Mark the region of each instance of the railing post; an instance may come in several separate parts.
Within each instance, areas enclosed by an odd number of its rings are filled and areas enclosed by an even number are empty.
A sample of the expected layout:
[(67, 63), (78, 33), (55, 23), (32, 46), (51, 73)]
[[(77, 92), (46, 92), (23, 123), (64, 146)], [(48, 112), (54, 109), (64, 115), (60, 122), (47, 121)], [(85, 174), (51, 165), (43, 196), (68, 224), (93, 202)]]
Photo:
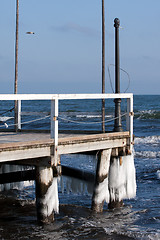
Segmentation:
[(130, 149), (132, 152), (133, 144), (133, 114), (134, 116), (133, 109), (133, 96), (128, 99), (127, 100), (127, 120), (126, 118), (127, 124), (126, 123), (127, 129), (130, 133)]
[(53, 165), (57, 166), (58, 160), (58, 99), (53, 99), (55, 100), (51, 100), (51, 138), (55, 139), (54, 140), (54, 153), (53, 151), (54, 159), (54, 163), (51, 164), (55, 164)]
[(21, 130), (21, 100), (18, 100), (18, 109), (17, 118), (18, 122), (17, 125), (18, 123), (17, 127), (18, 129), (16, 130)]

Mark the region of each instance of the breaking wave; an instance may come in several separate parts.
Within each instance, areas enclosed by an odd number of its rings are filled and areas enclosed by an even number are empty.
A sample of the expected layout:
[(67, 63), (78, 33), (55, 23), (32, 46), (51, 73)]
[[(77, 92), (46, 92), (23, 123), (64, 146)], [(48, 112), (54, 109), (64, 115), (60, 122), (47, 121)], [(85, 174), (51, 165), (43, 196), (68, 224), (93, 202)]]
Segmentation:
[(145, 137), (136, 137), (135, 140), (135, 144), (160, 144), (160, 136), (149, 136)]
[(135, 157), (139, 157), (140, 158), (141, 157), (150, 159), (148, 158), (160, 158), (160, 151), (158, 152), (154, 151), (156, 152), (152, 151), (142, 151), (140, 152), (135, 152)]
[(135, 118), (140, 119), (160, 119), (160, 111), (158, 110), (142, 110), (135, 113)]

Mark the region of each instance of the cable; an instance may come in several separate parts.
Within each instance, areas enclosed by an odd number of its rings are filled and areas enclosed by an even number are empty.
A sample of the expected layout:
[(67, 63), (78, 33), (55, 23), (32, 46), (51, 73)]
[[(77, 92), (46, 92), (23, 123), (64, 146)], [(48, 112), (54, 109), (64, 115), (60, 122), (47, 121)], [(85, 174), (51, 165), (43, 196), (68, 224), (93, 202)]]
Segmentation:
[(12, 112), (14, 109), (14, 107), (0, 114), (0, 116), (8, 112)]
[[(26, 121), (26, 122), (21, 123), (22, 126), (23, 124), (28, 124), (28, 123), (36, 122), (36, 121), (39, 121), (47, 118), (50, 117), (50, 115), (38, 119), (34, 119), (34, 120)], [(10, 126), (15, 126), (19, 124), (9, 124), (9, 125), (7, 125), (9, 128)], [(1, 125), (0, 127), (2, 127)], [(5, 126), (6, 126), (6, 125)]]
[[(71, 120), (64, 118), (58, 117), (59, 119), (69, 122), (71, 122), (79, 124), (98, 124), (102, 123), (102, 121), (96, 122), (82, 122)], [(30, 123), (42, 120), (50, 117), (50, 115), (46, 116), (42, 118), (32, 120), (21, 123), (21, 125)], [(120, 117), (115, 117), (117, 118), (114, 118), (104, 121), (106, 124), (106, 122), (110, 122)], [(5, 124), (5, 125), (7, 128), (11, 126), (15, 126), (19, 124)], [(126, 113), (122, 114), (119, 116), (122, 117), (128, 114)], [(0, 127), (2, 127), (1, 125)]]
[[(108, 72), (110, 81), (110, 84), (113, 92), (114, 94), (114, 91), (111, 78), (109, 66), (114, 66), (115, 68), (115, 65), (113, 64), (109, 64), (107, 68), (108, 68)], [(128, 78), (128, 85), (125, 91), (124, 92), (125, 94), (128, 89), (129, 89), (130, 83), (130, 76), (128, 72), (121, 68), (120, 69), (120, 70), (127, 74)]]
[(114, 120), (119, 118), (120, 117), (122, 117), (126, 115), (127, 115), (127, 113), (123, 113), (125, 114), (122, 114), (118, 117), (117, 117), (104, 121), (94, 122), (81, 122), (73, 120), (65, 119), (67, 118), (57, 117), (60, 119), (66, 121), (75, 123), (80, 124), (99, 124), (103, 122), (106, 122), (104, 123), (109, 122), (110, 122)]

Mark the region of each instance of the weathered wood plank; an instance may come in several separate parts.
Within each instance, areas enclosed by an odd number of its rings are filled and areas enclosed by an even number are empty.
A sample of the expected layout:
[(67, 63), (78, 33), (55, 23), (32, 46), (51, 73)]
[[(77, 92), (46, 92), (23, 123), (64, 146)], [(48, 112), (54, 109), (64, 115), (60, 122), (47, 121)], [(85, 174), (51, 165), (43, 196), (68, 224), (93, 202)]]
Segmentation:
[(107, 149), (111, 148), (124, 147), (126, 144), (126, 139), (124, 138), (122, 139), (106, 140), (102, 141), (98, 141), (78, 143), (71, 144), (65, 145), (59, 145), (58, 152), (59, 154), (63, 154), (76, 153), (92, 151), (96, 150)]
[[(104, 149), (125, 147), (127, 144), (127, 140), (129, 137), (129, 132), (121, 132), (119, 133), (115, 132), (113, 133), (98, 134), (88, 135), (77, 135), (74, 137), (67, 137), (59, 138), (58, 145), (58, 153), (59, 155), (63, 154), (76, 153), (92, 151)], [(45, 140), (33, 141), (16, 142), (6, 143), (0, 143), (0, 162), (15, 161), (25, 159), (31, 159), (44, 157), (48, 157), (54, 154), (54, 140), (50, 139), (43, 139)]]
[(45, 147), (35, 148), (31, 147), (33, 148), (21, 149), (12, 149), (14, 150), (9, 149), (8, 151), (1, 151), (0, 154), (0, 162), (16, 161), (24, 159), (35, 158), (45, 157), (50, 156), (50, 147)]

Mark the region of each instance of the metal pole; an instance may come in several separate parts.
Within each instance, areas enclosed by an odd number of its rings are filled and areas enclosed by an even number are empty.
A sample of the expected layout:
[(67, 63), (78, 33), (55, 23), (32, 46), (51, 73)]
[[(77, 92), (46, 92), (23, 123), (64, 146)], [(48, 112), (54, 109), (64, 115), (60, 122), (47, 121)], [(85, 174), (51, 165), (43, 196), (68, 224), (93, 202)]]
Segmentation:
[[(117, 18), (114, 19), (115, 35), (115, 93), (120, 93), (120, 62), (119, 45), (119, 32), (120, 20)], [(118, 132), (123, 131), (121, 121), (121, 99), (116, 99), (114, 100), (115, 104), (115, 118), (114, 127), (114, 131)]]
[[(105, 93), (105, 13), (104, 0), (102, 0), (102, 93)], [(102, 132), (105, 132), (105, 99), (102, 99)]]
[[(19, 0), (16, 0), (16, 35), (15, 50), (15, 75), (14, 90), (14, 94), (17, 94), (18, 90), (17, 92), (18, 86), (17, 88), (18, 78), (18, 38), (19, 28), (18, 30), (19, 24)], [(18, 129), (18, 108), (17, 99), (15, 102), (15, 108), (14, 112), (15, 116), (15, 130), (17, 133)]]

